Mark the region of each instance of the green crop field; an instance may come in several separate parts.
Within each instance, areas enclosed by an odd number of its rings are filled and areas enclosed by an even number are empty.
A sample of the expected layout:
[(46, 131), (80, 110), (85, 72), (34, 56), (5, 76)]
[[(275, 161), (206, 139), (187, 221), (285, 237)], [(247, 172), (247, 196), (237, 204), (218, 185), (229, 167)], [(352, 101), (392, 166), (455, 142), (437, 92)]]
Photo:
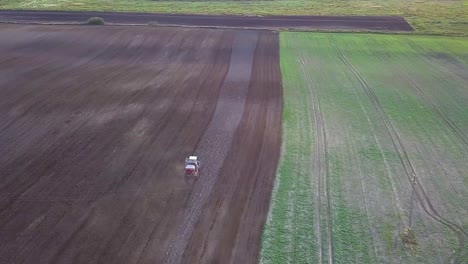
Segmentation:
[(466, 0), (373, 0), (369, 1), (355, 0), (344, 1), (340, 0), (331, 1), (311, 0), (248, 0), (240, 1), (234, 0), (214, 1), (210, 0), (204, 1), (166, 0), (162, 1), (154, 0), (0, 0), (0, 9), (26, 9), (49, 10), (72, 10), (121, 11), (148, 12), (175, 13), (216, 14), (261, 15), (393, 15), (405, 17), (419, 33), (467, 35), (468, 31), (468, 5)]
[(281, 33), (281, 63), (284, 91), (283, 140), (283, 154), (276, 179), (270, 211), (262, 240), (261, 263), (453, 263), (468, 263), (468, 127), (468, 38), (325, 33)]

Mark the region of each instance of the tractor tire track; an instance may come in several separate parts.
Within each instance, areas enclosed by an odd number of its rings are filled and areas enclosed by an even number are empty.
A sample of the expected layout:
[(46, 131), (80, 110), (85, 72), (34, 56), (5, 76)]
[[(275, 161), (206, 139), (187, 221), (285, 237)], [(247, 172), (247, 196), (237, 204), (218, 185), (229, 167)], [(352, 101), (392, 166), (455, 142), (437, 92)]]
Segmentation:
[[(466, 231), (460, 226), (451, 221), (444, 218), (436, 211), (429, 198), (422, 184), (418, 178), (415, 170), (400, 136), (391, 122), (384, 110), (377, 96), (365, 79), (346, 57), (343, 53), (340, 48), (338, 48), (332, 36), (330, 36), (330, 42), (336, 50), (339, 57), (359, 82), (364, 91), (380, 118), (384, 125), (386, 130), (390, 137), (393, 145), (398, 154), (401, 163), (406, 173), (408, 179), (414, 192), (416, 197), (424, 211), (433, 219), (451, 229), (458, 237), (460, 247), (458, 251), (459, 253), (463, 248), (468, 237), (468, 232)], [(458, 254), (456, 251), (454, 255)]]
[(394, 201), (399, 212), (399, 217), (402, 224), (403, 222), (403, 215), (404, 211), (400, 204), (402, 204), (399, 198), (398, 194), (395, 180), (391, 174), (390, 165), (383, 150), (381, 142), (379, 140), (376, 135), (377, 135), (375, 128), (372, 126), (372, 122), (370, 117), (369, 116), (368, 111), (366, 111), (364, 106), (358, 96), (357, 92), (354, 89), (354, 94), (356, 97), (356, 99), (359, 103), (360, 108), (364, 114), (364, 115), (371, 130), (373, 139), (379, 150), (380, 155), (382, 156), (387, 176), (391, 186), (392, 190), (392, 197)]
[(433, 99), (415, 82), (413, 78), (412, 78), (407, 74), (401, 71), (400, 71), (411, 83), (414, 88), (417, 92), (418, 95), (422, 98), (430, 105), (433, 110), (442, 120), (450, 129), (464, 144), (468, 146), (468, 137), (460, 127), (452, 120), (446, 114), (437, 103), (435, 103)]
[[(315, 146), (313, 150), (313, 166), (314, 164), (313, 172), (316, 176), (318, 181), (318, 202), (317, 207), (318, 225), (321, 229), (321, 208), (322, 204), (321, 197), (323, 195), (326, 203), (325, 210), (326, 210), (327, 238), (328, 238), (327, 243), (328, 250), (327, 255), (329, 264), (334, 264), (333, 227), (332, 229), (333, 221), (331, 203), (331, 197), (329, 177), (328, 145), (326, 129), (324, 120), (320, 104), (320, 100), (317, 88), (314, 81), (309, 76), (306, 72), (304, 59), (300, 59), (301, 68), (312, 97), (312, 102), (315, 130)], [(319, 262), (323, 264), (324, 252), (323, 242), (319, 240)], [(323, 237), (319, 237), (322, 241)]]

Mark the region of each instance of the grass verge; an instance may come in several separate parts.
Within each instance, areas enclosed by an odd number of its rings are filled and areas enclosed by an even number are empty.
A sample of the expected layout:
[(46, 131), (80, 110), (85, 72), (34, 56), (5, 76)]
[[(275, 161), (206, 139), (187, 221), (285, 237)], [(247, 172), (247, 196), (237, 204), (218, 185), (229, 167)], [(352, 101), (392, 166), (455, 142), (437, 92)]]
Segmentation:
[[(301, 110), (307, 109), (310, 104), (310, 95), (304, 81), (297, 68), (293, 50), (281, 49), (281, 66), (284, 83), (284, 95), (283, 128), (283, 153), (276, 179), (273, 194), (271, 209), (262, 239), (262, 254), (261, 263), (306, 263), (311, 261), (316, 263), (316, 256), (317, 248), (314, 229), (315, 207), (312, 198), (311, 168), (312, 142), (312, 124), (310, 112)], [(282, 44), (284, 39), (280, 38)]]
[(342, 1), (298, 0), (269, 0), (231, 1), (176, 1), (130, 0), (113, 0), (111, 3), (107, 0), (0, 0), (0, 9), (62, 10), (85, 11), (118, 11), (141, 12), (172, 13), (215, 14), (258, 15), (392, 15), (405, 17), (419, 33), (459, 35), (468, 35), (468, 6), (464, 0), (439, 1), (435, 0), (380, 0), (364, 1), (360, 0)]

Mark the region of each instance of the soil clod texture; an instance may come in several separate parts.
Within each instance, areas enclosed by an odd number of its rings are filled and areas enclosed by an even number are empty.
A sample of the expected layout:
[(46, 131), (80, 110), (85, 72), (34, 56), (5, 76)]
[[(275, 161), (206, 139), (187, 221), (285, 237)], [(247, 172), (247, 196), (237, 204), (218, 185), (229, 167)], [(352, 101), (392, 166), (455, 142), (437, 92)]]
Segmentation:
[[(0, 25), (0, 263), (257, 263), (261, 233), (267, 214), (281, 143), (282, 90), (279, 63), (278, 33), (264, 31), (110, 26), (104, 27), (13, 25)], [(202, 163), (198, 179), (184, 177), (184, 159), (191, 154), (197, 155)]]

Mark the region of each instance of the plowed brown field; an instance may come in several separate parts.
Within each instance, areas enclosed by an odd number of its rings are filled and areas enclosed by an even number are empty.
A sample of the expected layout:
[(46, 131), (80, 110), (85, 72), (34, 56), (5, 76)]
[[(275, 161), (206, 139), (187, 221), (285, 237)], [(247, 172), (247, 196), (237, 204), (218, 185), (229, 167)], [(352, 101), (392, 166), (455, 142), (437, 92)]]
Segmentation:
[[(257, 262), (262, 227), (265, 220), (280, 149), (282, 100), (278, 36), (273, 32), (199, 29), (132, 27), (26, 26), (1, 25), (0, 33), (0, 263), (248, 263)], [(201, 158), (201, 174), (198, 180), (189, 180), (183, 177), (183, 159), (194, 152)]]

